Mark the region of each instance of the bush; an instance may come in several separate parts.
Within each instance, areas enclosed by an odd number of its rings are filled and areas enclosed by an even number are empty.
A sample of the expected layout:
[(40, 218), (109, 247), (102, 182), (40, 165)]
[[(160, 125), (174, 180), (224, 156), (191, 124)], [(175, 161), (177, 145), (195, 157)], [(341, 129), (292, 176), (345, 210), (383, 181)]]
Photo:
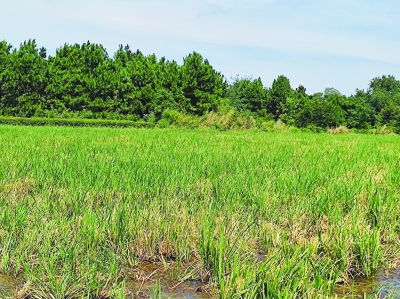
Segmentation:
[(380, 126), (375, 129), (374, 132), (375, 135), (385, 135), (394, 134), (394, 132), (393, 128), (389, 127), (385, 125), (381, 126)]
[(182, 115), (179, 111), (168, 109), (166, 109), (162, 114), (162, 121), (163, 119), (164, 123), (168, 123), (170, 125), (175, 125), (179, 124), (182, 117)]
[(331, 134), (339, 134), (348, 133), (349, 131), (349, 129), (345, 126), (340, 126), (336, 128), (332, 128), (327, 131)]
[(283, 123), (280, 119), (276, 122), (275, 123), (273, 127), (273, 130), (276, 132), (282, 132), (287, 130), (287, 128), (285, 124), (286, 123)]
[(190, 115), (185, 115), (178, 111), (174, 110), (166, 109), (162, 115), (162, 119), (157, 123), (161, 127), (167, 127), (171, 125), (177, 127), (179, 127), (191, 129), (199, 127), (202, 120), (202, 118), (198, 116)]
[(251, 116), (240, 114), (232, 109), (223, 114), (221, 113), (216, 113), (212, 111), (206, 114), (203, 119), (201, 123), (201, 127), (205, 127), (212, 128), (223, 131), (227, 130), (244, 129), (250, 129), (256, 127), (256, 120)]
[(303, 132), (320, 133), (324, 132), (324, 131), (321, 127), (317, 126), (314, 124), (310, 124), (305, 128), (303, 130), (302, 128)]
[(292, 126), (291, 125), (288, 129), (288, 132), (293, 133), (301, 133), (302, 131), (302, 130), (296, 127)]
[(168, 120), (164, 119), (162, 119), (158, 121), (157, 126), (157, 127), (162, 128), (166, 128), (170, 127), (170, 122), (169, 124)]
[(271, 123), (270, 125), (271, 121), (265, 122), (267, 121), (264, 121), (258, 124), (258, 128), (262, 131), (267, 132), (273, 132), (273, 124), (276, 122), (272, 121), (272, 126)]

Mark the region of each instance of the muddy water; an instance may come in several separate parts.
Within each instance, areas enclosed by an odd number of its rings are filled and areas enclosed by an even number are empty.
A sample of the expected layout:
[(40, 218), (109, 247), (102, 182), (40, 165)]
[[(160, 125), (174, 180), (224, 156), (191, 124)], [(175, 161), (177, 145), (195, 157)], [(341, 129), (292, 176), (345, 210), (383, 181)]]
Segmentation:
[(369, 279), (358, 278), (354, 280), (351, 285), (339, 285), (335, 288), (334, 292), (341, 297), (360, 298), (364, 298), (365, 295), (378, 295), (378, 298), (385, 298), (387, 297), (400, 299), (400, 268), (390, 270), (380, 271), (375, 275)]
[[(187, 281), (178, 281), (171, 279), (169, 271), (163, 270), (158, 264), (148, 263), (150, 264), (141, 263), (139, 269), (141, 277), (134, 279), (128, 280), (125, 285), (127, 294), (126, 298), (139, 299), (150, 298), (157, 282), (159, 282), (161, 286), (161, 298), (204, 299), (213, 298), (210, 293), (206, 285), (197, 280)], [(11, 297), (22, 285), (22, 281), (5, 275), (0, 274), (0, 298)]]
[(11, 296), (21, 285), (21, 281), (12, 277), (1, 274), (0, 275), (0, 298), (2, 298), (5, 296)]
[[(161, 298), (198, 299), (214, 298), (206, 292), (202, 291), (202, 284), (197, 281), (188, 281), (180, 283), (173, 283), (167, 279), (160, 279), (161, 289)], [(126, 298), (150, 298), (152, 295), (152, 291), (156, 284), (154, 281), (150, 282), (141, 283), (137, 281), (127, 281), (126, 284), (127, 294)]]
[[(177, 281), (172, 278), (168, 270), (164, 270), (159, 265), (152, 263), (141, 263), (138, 268), (138, 272), (136, 277), (129, 280), (126, 283), (127, 298), (150, 298), (157, 282), (160, 282), (161, 288), (161, 298), (204, 299), (214, 298), (207, 286), (199, 281), (195, 280)], [(362, 298), (366, 295), (378, 294), (379, 298), (385, 298), (387, 297), (400, 299), (400, 268), (392, 270), (380, 271), (369, 279), (356, 278), (351, 285), (339, 285), (335, 288), (334, 293), (343, 298)], [(21, 285), (21, 281), (12, 277), (0, 274), (0, 298), (7, 296), (11, 296)]]
[(125, 283), (127, 294), (126, 298), (150, 298), (158, 282), (161, 288), (161, 298), (198, 299), (206, 299), (216, 297), (211, 295), (211, 291), (207, 285), (198, 280), (190, 280), (180, 281), (174, 278), (173, 272), (174, 266), (168, 266), (166, 267), (160, 263), (140, 262), (135, 270), (134, 276)]

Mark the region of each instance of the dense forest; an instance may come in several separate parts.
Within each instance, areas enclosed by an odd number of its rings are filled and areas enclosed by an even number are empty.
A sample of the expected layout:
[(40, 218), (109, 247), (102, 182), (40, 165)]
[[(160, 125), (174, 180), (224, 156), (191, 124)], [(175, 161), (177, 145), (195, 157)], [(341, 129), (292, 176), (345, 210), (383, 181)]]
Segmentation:
[(9, 116), (61, 118), (88, 118), (156, 121), (175, 113), (191, 116), (202, 116), (208, 113), (226, 113), (231, 110), (238, 115), (264, 121), (280, 120), (289, 126), (301, 128), (319, 128), (323, 129), (341, 126), (357, 129), (367, 129), (383, 126), (391, 127), (397, 132), (400, 127), (400, 81), (391, 75), (374, 78), (370, 81), (367, 90), (357, 89), (354, 95), (346, 96), (333, 88), (326, 88), (323, 92), (309, 95), (304, 85), (292, 90), (289, 79), (282, 75), (275, 79), (270, 87), (265, 87), (260, 78), (235, 78), (229, 81), (198, 53), (194, 52), (185, 57), (182, 64), (152, 55), (146, 56), (138, 50), (133, 52), (129, 46), (121, 46), (111, 58), (102, 45), (90, 43), (69, 45), (65, 44), (56, 51), (55, 56), (48, 56), (44, 47), (39, 48), (35, 40), (28, 40), (15, 49), (5, 41), (0, 42), (0, 115)]

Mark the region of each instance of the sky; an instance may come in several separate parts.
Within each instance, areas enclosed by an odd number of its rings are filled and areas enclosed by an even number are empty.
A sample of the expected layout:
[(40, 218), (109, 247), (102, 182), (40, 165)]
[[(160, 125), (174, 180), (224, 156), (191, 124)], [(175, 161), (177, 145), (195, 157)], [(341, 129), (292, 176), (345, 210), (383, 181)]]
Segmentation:
[(265, 87), (270, 87), (274, 79), (281, 75), (288, 76), (293, 89), (300, 84), (305, 86), (308, 93), (323, 92), (326, 87), (333, 87), (347, 95), (354, 94), (356, 89), (366, 89), (371, 79), (384, 75), (393, 75), (400, 80), (400, 1), (395, 0), (207, 0), (14, 0), (1, 3), (0, 38), (17, 47), (25, 40), (36, 39), (38, 46), (47, 48), (49, 55), (54, 55), (57, 48), (65, 44), (89, 42), (102, 44), (111, 57), (120, 45), (129, 44), (132, 50), (140, 49), (144, 54), (152, 54), (182, 63), (185, 56), (194, 51), (198, 52), (229, 80), (237, 76), (244, 77), (261, 78)]

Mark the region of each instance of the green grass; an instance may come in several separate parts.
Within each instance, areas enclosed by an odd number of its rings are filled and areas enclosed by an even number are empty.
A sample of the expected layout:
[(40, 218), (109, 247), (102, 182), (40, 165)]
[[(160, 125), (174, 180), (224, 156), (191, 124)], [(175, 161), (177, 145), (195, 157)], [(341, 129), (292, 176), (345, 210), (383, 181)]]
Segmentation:
[[(24, 276), (26, 282), (24, 294), (37, 298), (124, 298), (124, 281), (129, 279), (139, 260), (176, 260), (176, 264), (198, 259), (197, 276), (209, 281), (217, 291), (216, 298), (313, 298), (331, 296), (335, 282), (359, 275), (370, 276), (378, 267), (399, 259), (400, 205), (400, 136), (338, 135), (297, 133), (221, 132), (210, 130), (182, 130), (0, 126), (0, 273)], [(154, 287), (154, 294), (159, 294), (160, 284)]]

